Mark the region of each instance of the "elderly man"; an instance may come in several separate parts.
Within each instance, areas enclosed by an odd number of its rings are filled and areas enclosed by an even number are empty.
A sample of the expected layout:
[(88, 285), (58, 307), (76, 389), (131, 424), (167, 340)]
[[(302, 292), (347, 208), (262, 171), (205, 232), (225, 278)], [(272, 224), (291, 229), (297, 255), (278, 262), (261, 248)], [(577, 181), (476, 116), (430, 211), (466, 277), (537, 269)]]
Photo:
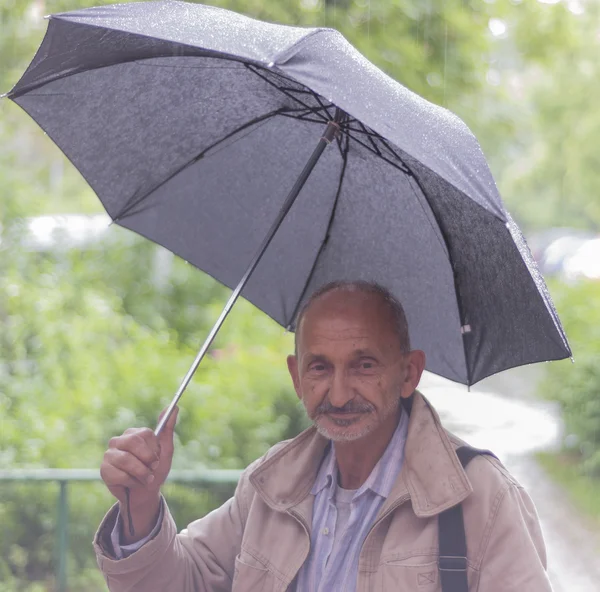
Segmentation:
[[(150, 429), (132, 429), (111, 440), (100, 470), (106, 485), (118, 501), (102, 523), (94, 542), (99, 564), (111, 591), (249, 592), (254, 591), (339, 592), (438, 592), (443, 589), (438, 566), (438, 517), (452, 506), (462, 506), (467, 552), (466, 571), (469, 592), (544, 592), (552, 590), (545, 571), (545, 549), (535, 509), (529, 497), (494, 457), (479, 455), (464, 470), (455, 450), (465, 444), (444, 430), (434, 409), (416, 389), (425, 365), (425, 353), (411, 349), (403, 307), (384, 288), (364, 282), (337, 282), (315, 292), (299, 316), (296, 334), (296, 351), (287, 361), (295, 389), (315, 425), (291, 441), (279, 443), (246, 469), (231, 500), (179, 533), (159, 490), (168, 475), (173, 454), (174, 416), (158, 440)], [(125, 519), (125, 487), (130, 488), (129, 508), (133, 537)], [(451, 576), (444, 584), (444, 592), (449, 585), (461, 587)]]

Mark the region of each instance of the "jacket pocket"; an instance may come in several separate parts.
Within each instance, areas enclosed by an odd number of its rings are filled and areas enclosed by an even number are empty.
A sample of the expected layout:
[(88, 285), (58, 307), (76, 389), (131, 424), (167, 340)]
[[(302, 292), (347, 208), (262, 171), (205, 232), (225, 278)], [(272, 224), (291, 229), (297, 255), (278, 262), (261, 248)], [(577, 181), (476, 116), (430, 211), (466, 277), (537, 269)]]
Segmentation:
[(246, 554), (236, 556), (232, 587), (232, 592), (271, 592), (274, 588), (275, 582), (273, 574), (265, 567), (252, 557)]
[(379, 592), (396, 592), (400, 590), (409, 590), (412, 592), (441, 592), (441, 588), (437, 560), (433, 558), (415, 557), (400, 561), (391, 561), (380, 565), (379, 570), (378, 584), (375, 589)]

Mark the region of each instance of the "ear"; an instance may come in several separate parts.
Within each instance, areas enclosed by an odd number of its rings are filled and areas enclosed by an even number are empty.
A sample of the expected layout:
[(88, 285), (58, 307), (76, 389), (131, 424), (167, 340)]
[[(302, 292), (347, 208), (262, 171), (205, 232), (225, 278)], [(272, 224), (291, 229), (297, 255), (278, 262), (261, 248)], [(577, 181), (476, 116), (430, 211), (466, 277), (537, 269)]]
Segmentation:
[(289, 355), (287, 358), (287, 362), (288, 370), (292, 379), (293, 384), (297, 395), (299, 399), (302, 399), (300, 388), (300, 382), (297, 357), (294, 355)]
[(411, 396), (417, 387), (419, 383), (426, 364), (426, 357), (424, 352), (420, 350), (413, 350), (407, 354), (406, 358), (405, 375), (401, 393), (401, 398), (407, 398)]

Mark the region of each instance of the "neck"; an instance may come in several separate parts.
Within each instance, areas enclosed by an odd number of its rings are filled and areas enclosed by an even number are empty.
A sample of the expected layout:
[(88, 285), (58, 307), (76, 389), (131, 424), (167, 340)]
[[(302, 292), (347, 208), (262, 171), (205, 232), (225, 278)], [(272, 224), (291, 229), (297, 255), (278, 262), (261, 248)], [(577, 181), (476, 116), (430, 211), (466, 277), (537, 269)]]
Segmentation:
[(376, 429), (371, 433), (357, 440), (349, 442), (334, 442), (334, 448), (338, 469), (338, 483), (344, 489), (358, 489), (363, 485), (384, 453), (394, 433), (399, 421), (402, 411), (400, 404), (397, 412), (393, 413)]

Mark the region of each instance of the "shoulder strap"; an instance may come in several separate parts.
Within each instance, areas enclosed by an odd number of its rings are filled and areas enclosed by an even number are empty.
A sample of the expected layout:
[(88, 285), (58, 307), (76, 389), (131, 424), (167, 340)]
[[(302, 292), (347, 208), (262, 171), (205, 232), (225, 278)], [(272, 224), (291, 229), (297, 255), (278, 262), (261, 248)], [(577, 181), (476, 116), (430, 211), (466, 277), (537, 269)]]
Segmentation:
[[(467, 551), (462, 506), (459, 504), (441, 513), (438, 517), (439, 533), (439, 560), (438, 564), (442, 588), (442, 592), (468, 592), (467, 567)], [(474, 457), (482, 454), (494, 456), (490, 451), (464, 446), (457, 449), (456, 453), (464, 469)]]

